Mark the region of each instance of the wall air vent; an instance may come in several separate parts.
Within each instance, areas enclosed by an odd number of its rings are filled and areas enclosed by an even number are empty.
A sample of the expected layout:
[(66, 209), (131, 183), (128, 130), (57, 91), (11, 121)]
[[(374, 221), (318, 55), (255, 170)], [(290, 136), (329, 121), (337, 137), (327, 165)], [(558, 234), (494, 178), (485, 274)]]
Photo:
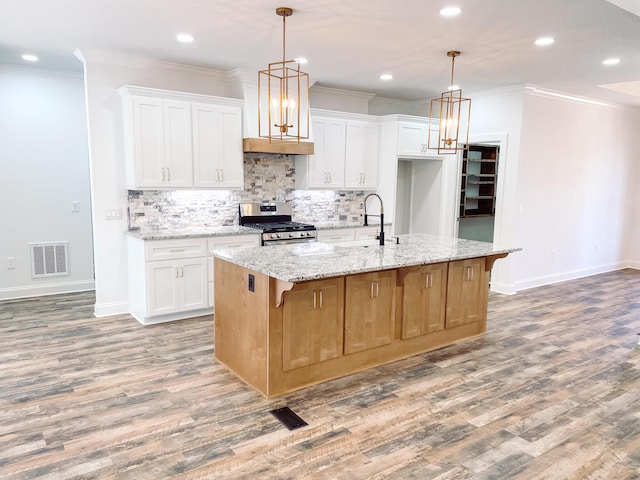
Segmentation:
[(68, 266), (68, 242), (58, 242), (54, 243), (30, 243), (32, 277), (37, 278), (51, 276), (69, 275)]

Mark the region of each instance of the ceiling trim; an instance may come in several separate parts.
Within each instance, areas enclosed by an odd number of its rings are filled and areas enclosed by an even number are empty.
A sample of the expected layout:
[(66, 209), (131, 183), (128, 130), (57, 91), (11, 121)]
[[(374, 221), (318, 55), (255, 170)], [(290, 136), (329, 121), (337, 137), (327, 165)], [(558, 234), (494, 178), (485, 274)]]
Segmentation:
[(617, 109), (625, 109), (627, 106), (602, 101), (585, 97), (578, 96), (557, 91), (541, 88), (534, 85), (526, 85), (524, 89), (525, 93), (534, 96), (553, 98), (567, 101), (575, 103), (585, 104)]

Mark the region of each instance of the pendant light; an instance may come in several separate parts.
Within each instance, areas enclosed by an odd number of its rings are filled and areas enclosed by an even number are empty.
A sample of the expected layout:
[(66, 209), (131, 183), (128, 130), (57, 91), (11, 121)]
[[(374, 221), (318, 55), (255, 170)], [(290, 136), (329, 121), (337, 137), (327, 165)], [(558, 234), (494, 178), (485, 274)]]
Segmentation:
[(260, 71), (258, 77), (258, 136), (264, 138), (268, 138), (270, 142), (293, 142), (300, 143), (300, 139), (309, 139), (309, 75), (301, 71), (298, 60), (286, 60), (286, 18), (293, 14), (293, 9), (286, 7), (280, 7), (275, 10), (277, 15), (282, 17), (283, 24), (282, 33), (282, 60), (277, 62), (269, 63), (268, 68)]
[[(430, 121), (428, 143), (429, 149), (437, 149), (438, 154), (451, 154), (468, 148), (468, 140), (471, 98), (462, 98), (462, 90), (454, 86), (454, 58), (460, 55), (460, 51), (448, 51), (447, 56), (452, 59), (450, 88), (439, 97), (431, 100), (429, 113)], [(437, 140), (431, 128), (437, 118), (439, 122)], [(463, 122), (462, 130), (463, 132), (460, 137), (461, 121)]]

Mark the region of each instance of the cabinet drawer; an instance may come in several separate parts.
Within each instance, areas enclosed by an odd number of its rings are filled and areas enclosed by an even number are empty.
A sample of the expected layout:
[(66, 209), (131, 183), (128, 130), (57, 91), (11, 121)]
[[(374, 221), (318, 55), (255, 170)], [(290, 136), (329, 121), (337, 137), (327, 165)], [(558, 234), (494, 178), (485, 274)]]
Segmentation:
[(206, 256), (206, 239), (181, 239), (179, 240), (151, 240), (145, 242), (145, 253), (147, 262), (148, 261), (174, 259), (195, 257), (202, 256)]
[(317, 237), (319, 242), (331, 243), (346, 242), (355, 240), (355, 233), (354, 229), (331, 229), (329, 230), (320, 230)]
[(244, 247), (253, 247), (260, 246), (260, 235), (233, 235), (231, 236), (219, 236), (208, 239), (207, 246), (207, 251), (209, 252), (213, 250), (220, 249)]
[(367, 240), (376, 239), (378, 235), (379, 231), (379, 227), (365, 227), (363, 228), (359, 228), (355, 229), (355, 240)]

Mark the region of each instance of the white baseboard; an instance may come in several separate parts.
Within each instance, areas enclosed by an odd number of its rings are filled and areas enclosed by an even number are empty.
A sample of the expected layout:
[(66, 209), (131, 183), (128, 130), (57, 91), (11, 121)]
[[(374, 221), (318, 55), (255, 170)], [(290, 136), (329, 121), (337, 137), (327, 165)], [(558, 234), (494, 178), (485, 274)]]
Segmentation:
[(621, 262), (617, 263), (607, 264), (587, 268), (555, 273), (554, 274), (520, 280), (516, 282), (516, 290), (518, 291), (537, 287), (586, 277), (618, 270), (626, 268), (633, 268), (628, 265), (628, 262)]
[(627, 268), (640, 269), (640, 261), (628, 261), (627, 264)]
[(34, 285), (29, 285), (17, 287), (4, 288), (0, 289), (0, 300), (4, 300), (51, 295), (86, 291), (95, 290), (95, 282), (92, 280), (86, 280), (84, 281), (62, 282)]
[(513, 295), (517, 293), (516, 285), (512, 283), (506, 284), (508, 283), (494, 282), (492, 281), (490, 285), (490, 291), (502, 294)]
[(105, 317), (109, 316), (125, 314), (129, 313), (129, 302), (120, 302), (104, 303), (98, 304), (97, 301), (94, 305), (94, 316), (99, 318), (100, 317)]

